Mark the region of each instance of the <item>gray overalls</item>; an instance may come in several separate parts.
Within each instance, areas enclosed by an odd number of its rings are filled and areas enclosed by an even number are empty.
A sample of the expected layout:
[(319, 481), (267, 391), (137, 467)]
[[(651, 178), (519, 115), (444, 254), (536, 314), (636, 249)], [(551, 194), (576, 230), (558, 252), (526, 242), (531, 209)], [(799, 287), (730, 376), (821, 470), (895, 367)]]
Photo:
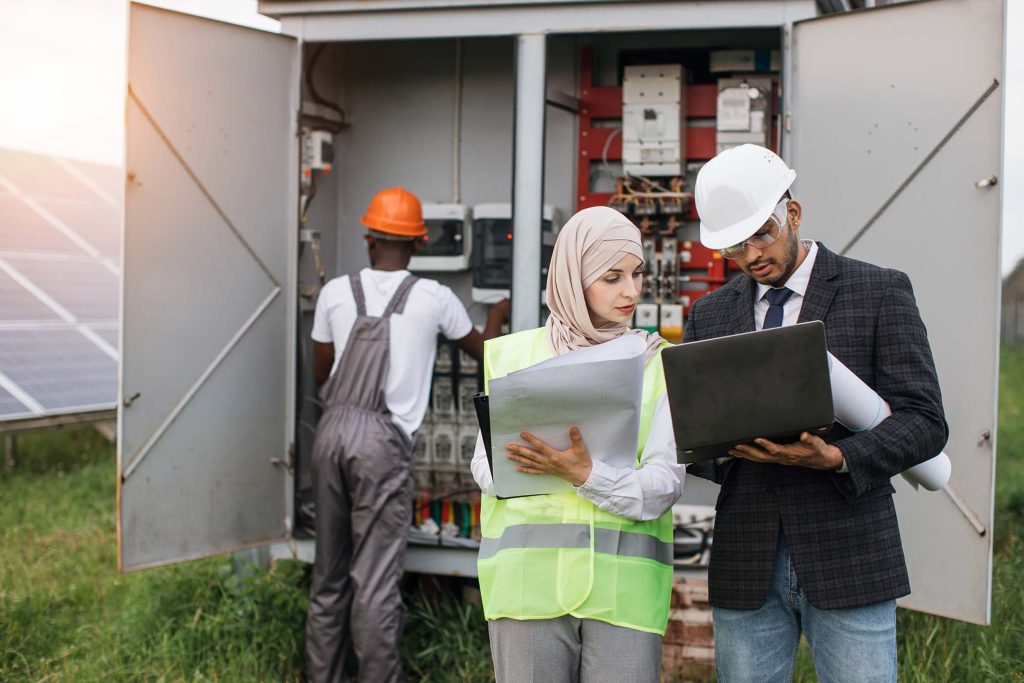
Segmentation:
[(413, 441), (392, 419), (384, 398), (389, 366), (389, 330), (391, 313), (402, 313), (409, 291), (418, 278), (410, 275), (402, 282), (380, 318), (367, 316), (359, 273), (349, 276), (358, 314), (338, 365), (320, 392), (325, 408), (317, 427), (312, 462), (316, 516), (316, 551), (306, 632), (306, 649), (310, 682), (333, 682), (342, 680), (345, 654), (351, 637), (358, 662), (358, 680), (368, 683), (402, 680), (398, 646), (404, 614), (399, 588), (411, 516)]

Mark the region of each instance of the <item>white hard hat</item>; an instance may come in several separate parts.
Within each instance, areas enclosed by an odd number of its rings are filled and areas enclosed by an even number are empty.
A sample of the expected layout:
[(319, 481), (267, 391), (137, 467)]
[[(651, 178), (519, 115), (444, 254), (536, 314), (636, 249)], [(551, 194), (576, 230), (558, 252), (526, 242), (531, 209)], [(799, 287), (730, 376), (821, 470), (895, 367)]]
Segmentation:
[(705, 246), (712, 249), (722, 249), (739, 243), (748, 238), (765, 224), (783, 195), (795, 180), (796, 173), (785, 164), (780, 157), (770, 150), (753, 144), (745, 144), (723, 151), (704, 165), (698, 174), (695, 186), (695, 201), (700, 220), (700, 239)]

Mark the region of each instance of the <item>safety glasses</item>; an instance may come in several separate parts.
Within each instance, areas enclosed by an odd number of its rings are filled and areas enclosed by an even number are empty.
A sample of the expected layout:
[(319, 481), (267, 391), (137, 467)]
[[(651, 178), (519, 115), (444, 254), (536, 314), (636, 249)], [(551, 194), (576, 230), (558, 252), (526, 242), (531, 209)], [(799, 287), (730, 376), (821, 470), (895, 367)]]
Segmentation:
[(734, 260), (741, 258), (745, 253), (748, 245), (752, 246), (759, 250), (763, 250), (773, 244), (781, 234), (783, 225), (787, 224), (788, 199), (783, 199), (775, 208), (772, 214), (763, 226), (752, 236), (736, 244), (719, 250), (720, 254), (727, 259)]

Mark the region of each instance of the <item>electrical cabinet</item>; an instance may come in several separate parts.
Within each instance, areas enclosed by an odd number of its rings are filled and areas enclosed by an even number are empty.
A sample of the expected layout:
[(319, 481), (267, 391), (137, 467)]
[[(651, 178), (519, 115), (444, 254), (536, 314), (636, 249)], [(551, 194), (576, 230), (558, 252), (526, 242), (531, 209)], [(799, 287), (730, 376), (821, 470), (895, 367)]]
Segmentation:
[[(424, 199), (432, 237), (413, 266), (453, 289), (480, 327), (488, 302), (517, 292), (510, 256), (525, 241), (510, 229), (513, 187), (540, 190), (543, 227), (519, 222), (530, 237), (530, 291), (535, 293), (562, 218), (586, 206), (612, 205), (627, 213), (643, 232), (648, 281), (634, 324), (678, 339), (692, 303), (737, 275), (719, 255), (699, 244), (692, 194), (694, 175), (723, 146), (754, 139), (779, 151), (798, 172), (794, 193), (805, 207), (802, 234), (852, 256), (909, 272), (929, 332), (947, 407), (953, 474), (950, 491), (916, 495), (897, 481), (896, 500), (914, 591), (901, 605), (980, 623), (989, 619), (1001, 184), (982, 181), (1001, 172), (1004, 3), (1000, 0), (928, 0), (818, 18), (815, 0), (756, 0), (743, 4), (694, 2), (451, 2), (412, 3), (261, 0), (260, 10), (281, 19), (285, 35), (273, 35), (132, 3), (130, 11), (118, 450), (119, 563), (125, 571), (276, 542), (297, 556), (311, 558), (309, 447), (319, 408), (311, 373), (310, 329), (317, 291), (327, 279), (367, 265), (358, 219), (374, 191), (401, 183)], [(443, 341), (434, 371), (433, 405), (416, 438), (417, 504), (410, 512), (410, 569), (472, 575), (479, 500), (468, 471), (475, 433), (467, 402), (480, 367)], [(715, 487), (690, 477), (682, 503), (699, 507), (714, 504)], [(524, 128), (517, 112), (539, 98), (546, 108), (536, 127)], [(650, 92), (636, 85), (655, 72), (669, 88)], [(539, 36), (547, 49), (540, 63), (525, 58)], [(302, 130), (331, 132), (311, 140), (303, 156)], [(540, 159), (516, 152), (524, 142), (535, 142)], [(693, 557), (707, 558), (704, 537)]]

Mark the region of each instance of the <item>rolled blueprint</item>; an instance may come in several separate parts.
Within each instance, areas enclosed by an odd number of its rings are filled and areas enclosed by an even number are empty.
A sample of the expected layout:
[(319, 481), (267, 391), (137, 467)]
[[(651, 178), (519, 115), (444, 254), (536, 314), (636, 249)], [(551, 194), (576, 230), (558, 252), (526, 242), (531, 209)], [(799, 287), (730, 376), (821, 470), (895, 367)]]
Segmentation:
[[(891, 408), (879, 395), (830, 353), (827, 353), (833, 400), (836, 420), (852, 432), (871, 430), (892, 414)], [(938, 455), (903, 472), (901, 476), (917, 490), (920, 485), (931, 491), (939, 490), (948, 482), (951, 472), (951, 463), (949, 457), (941, 451)]]
[(903, 472), (901, 476), (917, 490), (919, 485), (930, 491), (936, 491), (941, 489), (948, 483), (951, 473), (951, 462), (949, 458), (944, 452), (940, 452), (938, 455)]

